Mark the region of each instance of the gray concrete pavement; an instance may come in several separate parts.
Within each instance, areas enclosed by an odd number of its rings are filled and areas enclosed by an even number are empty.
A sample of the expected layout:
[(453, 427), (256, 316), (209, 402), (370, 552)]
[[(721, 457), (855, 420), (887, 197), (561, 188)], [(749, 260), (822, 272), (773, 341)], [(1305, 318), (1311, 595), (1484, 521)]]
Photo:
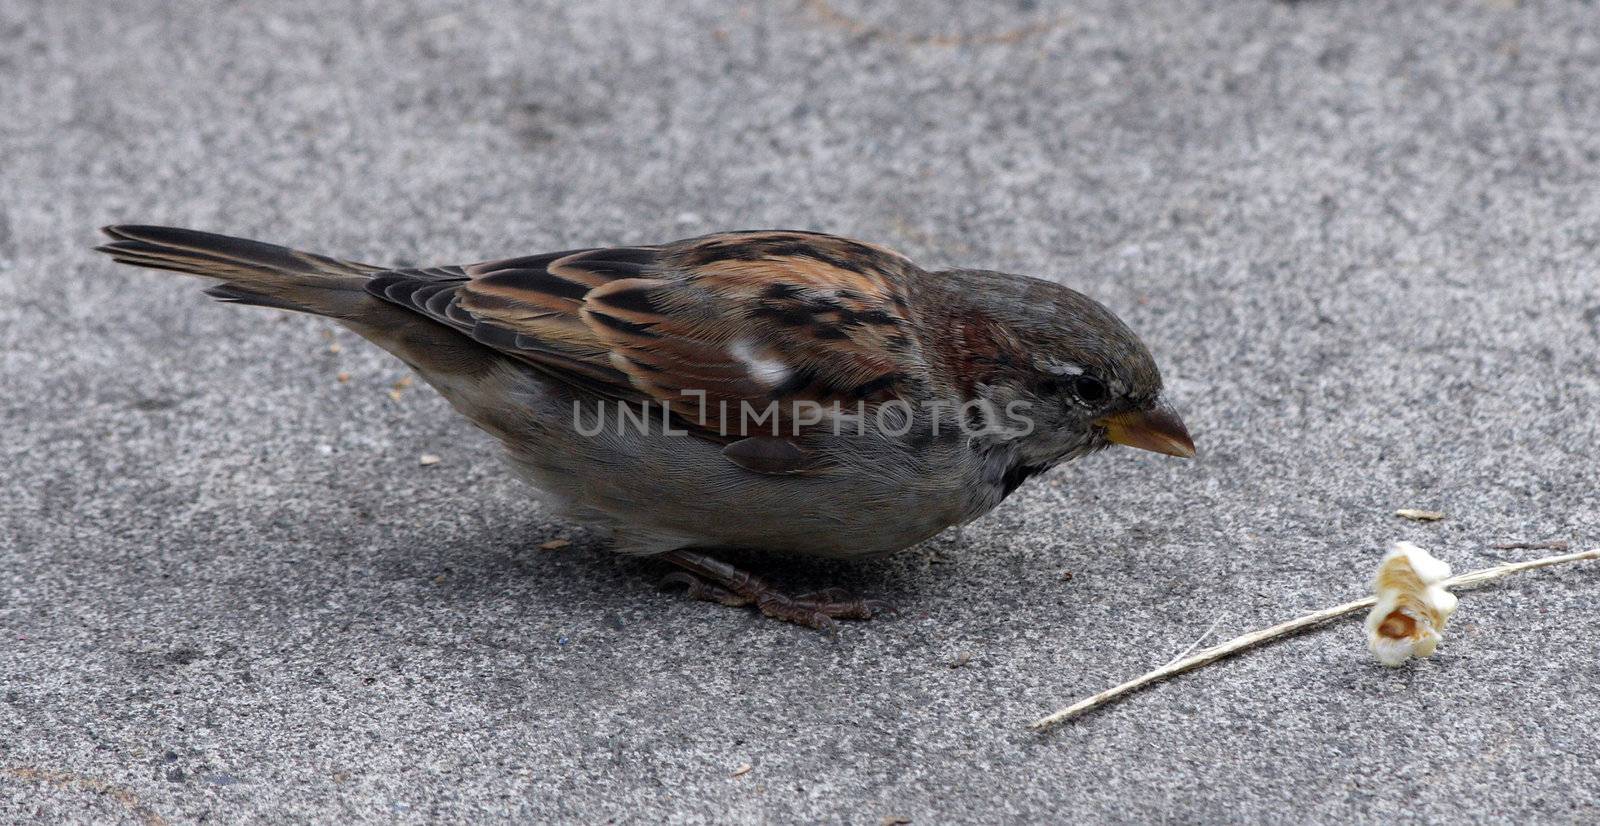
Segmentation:
[[(1037, 715), (1169, 659), (1214, 623), (1224, 637), (1360, 594), (1386, 543), (1408, 537), (1464, 570), (1540, 552), (1491, 549), (1515, 538), (1600, 543), (1596, 410), (1600, 408), (1600, 30), (1593, 5), (1561, 2), (1034, 2), (925, 4), (660, 2), (105, 3), (0, 1), (0, 727), (0, 820), (740, 822), (1029, 821), (1592, 822), (1600, 818), (1599, 567), (1549, 570), (1468, 595), (1435, 658), (1392, 672), (1368, 658), (1355, 622), (1301, 637), (1150, 690), (1043, 737), (1023, 729)], [(840, 584), (890, 596), (905, 613), (827, 638), (654, 590), (656, 567), (611, 557), (596, 538), (547, 514), (500, 466), (490, 445), (423, 387), (390, 392), (405, 368), (326, 322), (211, 304), (191, 281), (116, 267), (89, 252), (100, 223), (186, 224), (380, 262), (447, 262), (749, 227), (819, 228), (888, 243), (930, 265), (974, 265), (1041, 274), (1084, 289), (1119, 311), (1153, 346), (1206, 457), (1198, 463), (1109, 451), (1034, 481), (987, 519), (889, 560), (849, 565), (778, 562), (770, 573), (795, 587)], [(1394, 519), (1397, 506), (1445, 511), (1433, 525)]]

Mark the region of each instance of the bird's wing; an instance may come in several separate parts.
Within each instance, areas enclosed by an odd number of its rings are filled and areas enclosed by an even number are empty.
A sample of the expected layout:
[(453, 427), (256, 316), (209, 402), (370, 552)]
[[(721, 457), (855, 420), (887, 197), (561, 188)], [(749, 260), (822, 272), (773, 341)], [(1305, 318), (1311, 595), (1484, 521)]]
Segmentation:
[(374, 277), (367, 288), (374, 294), (462, 330), (484, 344), (535, 365), (554, 376), (613, 399), (664, 402), (699, 435), (728, 440), (740, 438), (743, 404), (759, 413), (776, 401), (780, 433), (793, 435), (796, 403), (811, 402), (826, 410), (869, 411), (894, 398), (914, 404), (928, 392), (929, 369), (913, 325), (907, 289), (914, 265), (894, 252), (848, 239), (806, 232), (762, 231), (712, 235), (663, 245), (580, 250), (487, 262), (463, 267), (391, 271)]

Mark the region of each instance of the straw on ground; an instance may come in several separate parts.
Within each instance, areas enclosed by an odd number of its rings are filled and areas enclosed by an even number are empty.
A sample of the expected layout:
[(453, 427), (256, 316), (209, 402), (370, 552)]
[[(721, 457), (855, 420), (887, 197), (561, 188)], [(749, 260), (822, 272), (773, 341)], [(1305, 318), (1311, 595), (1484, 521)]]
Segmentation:
[[(1086, 698), (1033, 722), (1029, 727), (1035, 730), (1044, 730), (1159, 681), (1230, 656), (1256, 646), (1371, 607), (1375, 604), (1376, 597), (1366, 597), (1312, 613), (1263, 629), (1254, 631), (1173, 662), (1116, 686)], [(1517, 572), (1577, 561), (1600, 559), (1600, 547), (1589, 550), (1501, 565), (1452, 577), (1443, 583), (1448, 588), (1471, 588)]]

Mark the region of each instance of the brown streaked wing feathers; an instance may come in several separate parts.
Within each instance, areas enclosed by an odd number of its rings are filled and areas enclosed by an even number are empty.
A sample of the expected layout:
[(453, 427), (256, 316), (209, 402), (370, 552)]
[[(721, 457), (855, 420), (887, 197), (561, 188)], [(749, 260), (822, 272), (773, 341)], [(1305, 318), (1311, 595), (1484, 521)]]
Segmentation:
[[(892, 398), (914, 399), (926, 392), (927, 370), (909, 315), (907, 279), (914, 266), (895, 253), (856, 241), (812, 233), (773, 231), (714, 235), (662, 246), (583, 250), (482, 263), (458, 269), (447, 279), (422, 277), (414, 271), (392, 271), (373, 278), (371, 292), (465, 331), (484, 343), (612, 398), (661, 400), (706, 437), (736, 437), (741, 402), (759, 410), (776, 401), (781, 412), (799, 400), (869, 409)], [(696, 397), (682, 394), (686, 389), (706, 392), (705, 416)], [(728, 421), (719, 416), (719, 402), (728, 402)]]

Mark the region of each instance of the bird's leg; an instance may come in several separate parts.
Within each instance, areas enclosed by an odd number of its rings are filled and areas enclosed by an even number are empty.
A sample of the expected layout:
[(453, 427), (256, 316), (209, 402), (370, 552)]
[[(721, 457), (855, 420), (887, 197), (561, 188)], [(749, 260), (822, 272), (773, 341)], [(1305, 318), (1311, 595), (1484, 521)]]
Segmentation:
[(662, 554), (660, 558), (683, 569), (668, 575), (661, 582), (662, 586), (685, 585), (689, 596), (732, 606), (755, 605), (765, 616), (822, 630), (832, 628), (836, 619), (871, 619), (875, 613), (895, 611), (893, 606), (881, 600), (859, 598), (837, 588), (793, 596), (778, 591), (755, 575), (704, 554), (680, 549)]

